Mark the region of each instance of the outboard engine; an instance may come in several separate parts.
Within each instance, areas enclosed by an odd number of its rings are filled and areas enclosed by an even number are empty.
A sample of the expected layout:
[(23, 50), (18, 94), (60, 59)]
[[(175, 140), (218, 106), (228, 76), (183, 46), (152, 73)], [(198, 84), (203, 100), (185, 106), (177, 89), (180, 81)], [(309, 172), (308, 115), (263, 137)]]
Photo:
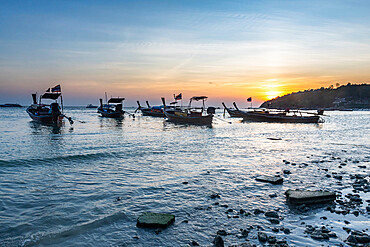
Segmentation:
[(122, 111), (123, 106), (121, 105), (123, 104), (117, 104), (116, 107), (116, 112)]
[(216, 108), (214, 107), (208, 107), (207, 110), (207, 114), (215, 114), (216, 112)]
[(317, 115), (323, 115), (324, 111), (325, 110), (320, 109), (318, 110), (317, 111)]
[(52, 120), (55, 124), (58, 120), (58, 118), (61, 114), (60, 108), (58, 103), (52, 103), (50, 106), (52, 118)]

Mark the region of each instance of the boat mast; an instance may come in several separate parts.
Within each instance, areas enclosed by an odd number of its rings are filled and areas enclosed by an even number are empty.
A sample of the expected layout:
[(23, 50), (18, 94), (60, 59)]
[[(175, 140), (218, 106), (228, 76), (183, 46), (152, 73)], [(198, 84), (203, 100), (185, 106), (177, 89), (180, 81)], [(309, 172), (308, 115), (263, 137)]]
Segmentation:
[(63, 100), (61, 88), (60, 86), (60, 92), (61, 96), (60, 94), (61, 100), (61, 104), (62, 112), (63, 114), (63, 107), (64, 109), (63, 104)]

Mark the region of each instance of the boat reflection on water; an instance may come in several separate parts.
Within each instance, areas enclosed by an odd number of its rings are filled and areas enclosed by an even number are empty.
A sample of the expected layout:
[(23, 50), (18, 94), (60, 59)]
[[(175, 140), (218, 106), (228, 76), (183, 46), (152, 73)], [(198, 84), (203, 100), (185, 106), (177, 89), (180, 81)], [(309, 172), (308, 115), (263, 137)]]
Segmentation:
[(30, 129), (31, 127), (32, 134), (36, 135), (45, 134), (64, 134), (68, 130), (69, 133), (72, 133), (74, 129), (72, 128), (74, 127), (66, 128), (64, 123), (63, 125), (45, 124), (33, 121), (30, 121), (29, 123)]
[(123, 125), (125, 119), (123, 118), (108, 118), (100, 117), (99, 119), (100, 127), (101, 129), (110, 128), (117, 128), (122, 129)]

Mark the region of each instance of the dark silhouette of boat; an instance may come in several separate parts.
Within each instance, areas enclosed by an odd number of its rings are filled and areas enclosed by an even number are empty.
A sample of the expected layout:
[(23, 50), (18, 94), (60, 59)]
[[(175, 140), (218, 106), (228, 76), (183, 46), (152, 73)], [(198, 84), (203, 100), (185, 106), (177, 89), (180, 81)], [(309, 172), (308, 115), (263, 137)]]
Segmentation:
[(100, 113), (102, 117), (115, 118), (123, 118), (124, 116), (125, 111), (123, 111), (123, 106), (122, 102), (126, 99), (124, 98), (117, 97), (115, 98), (113, 97), (109, 99), (106, 104), (103, 104), (103, 100), (101, 98), (100, 101), (100, 105), (98, 109), (97, 109), (99, 114)]
[(20, 107), (18, 108), (24, 107), (22, 105), (18, 104), (7, 103), (5, 104), (1, 104), (0, 107)]
[[(318, 123), (323, 120), (321, 119), (320, 115), (323, 115), (323, 111), (319, 109), (318, 113), (304, 112), (297, 110), (291, 110), (287, 109), (283, 111), (274, 109), (263, 109), (265, 108), (257, 109), (253, 109), (246, 111), (240, 110), (234, 101), (234, 106), (236, 110), (230, 109), (223, 104), (226, 110), (230, 115), (233, 114), (233, 117), (242, 117), (244, 121), (272, 122), (295, 123)], [(313, 114), (311, 115), (304, 115), (306, 114)]]
[(243, 118), (243, 113), (235, 107), (235, 102), (233, 103), (235, 108), (236, 109), (227, 108), (223, 101), (222, 104), (224, 107), (224, 116), (225, 114), (225, 110), (227, 111), (230, 116), (230, 117), (235, 118)]
[[(193, 97), (190, 99), (189, 106), (183, 109), (179, 107), (166, 107), (164, 98), (162, 98), (163, 105), (165, 106), (164, 111), (165, 115), (170, 122), (182, 124), (203, 125), (206, 125), (210, 126), (212, 124), (213, 116), (215, 113), (215, 108), (211, 107), (205, 108), (205, 100), (208, 98), (205, 96), (201, 96), (197, 97)], [(198, 108), (190, 106), (193, 100), (198, 101), (202, 100), (203, 104), (203, 107)]]
[[(33, 120), (40, 123), (45, 124), (61, 125), (63, 118), (67, 118), (72, 125), (74, 121), (69, 117), (65, 116), (63, 113), (63, 103), (61, 89), (60, 85), (58, 85), (53, 88), (47, 90), (46, 93), (42, 94), (39, 99), (39, 103), (37, 103), (37, 94), (32, 94), (33, 102), (29, 107), (27, 107), (26, 111)], [(42, 103), (42, 99), (47, 99), (55, 101), (50, 104), (50, 105)], [(60, 98), (61, 105), (58, 104), (58, 98)]]
[(144, 116), (161, 117), (165, 117), (164, 110), (164, 106), (150, 106), (148, 101), (146, 101), (147, 107), (143, 107), (141, 106), (139, 101), (137, 101), (138, 107), (135, 111), (135, 113), (139, 110), (141, 111)]
[(92, 104), (89, 104), (85, 107), (88, 108), (97, 108), (99, 107)]

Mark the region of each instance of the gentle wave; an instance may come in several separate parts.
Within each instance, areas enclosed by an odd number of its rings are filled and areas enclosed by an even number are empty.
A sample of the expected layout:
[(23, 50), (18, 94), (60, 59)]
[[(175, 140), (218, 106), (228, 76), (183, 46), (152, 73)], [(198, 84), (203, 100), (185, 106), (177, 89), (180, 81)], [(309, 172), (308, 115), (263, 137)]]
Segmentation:
[(60, 156), (49, 158), (43, 158), (29, 159), (5, 160), (0, 160), (0, 167), (6, 167), (25, 166), (27, 167), (35, 165), (54, 165), (55, 163), (66, 162), (94, 160), (110, 157), (119, 157), (124, 155), (118, 152), (101, 152), (99, 153), (85, 154), (81, 154), (64, 156)]
[(96, 229), (105, 225), (109, 225), (117, 222), (121, 220), (128, 220), (127, 215), (121, 211), (120, 211), (95, 220), (94, 220), (81, 224), (73, 226), (71, 228), (57, 232), (50, 232), (38, 233), (34, 234), (27, 238), (22, 240), (20, 238), (13, 238), (10, 240), (5, 240), (0, 243), (3, 246), (11, 246), (16, 243), (22, 246), (29, 246), (50, 245), (57, 244), (60, 240), (66, 237), (70, 237), (78, 235), (91, 230)]

